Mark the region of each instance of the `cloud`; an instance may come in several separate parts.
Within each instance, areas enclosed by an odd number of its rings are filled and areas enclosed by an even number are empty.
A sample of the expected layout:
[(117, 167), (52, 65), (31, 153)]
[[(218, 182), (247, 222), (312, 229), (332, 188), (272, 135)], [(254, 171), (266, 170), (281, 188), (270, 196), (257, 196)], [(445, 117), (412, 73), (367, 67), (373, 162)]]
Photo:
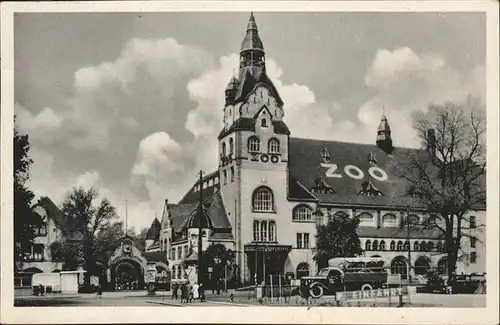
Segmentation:
[(368, 99), (362, 104), (357, 113), (357, 117), (360, 123), (357, 133), (356, 139), (362, 138), (362, 142), (373, 142), (376, 128), (384, 110), (391, 125), (394, 143), (398, 146), (405, 146), (416, 147), (420, 145), (412, 126), (411, 116), (416, 112), (424, 112), (430, 103), (439, 104), (450, 101), (455, 102), (463, 102), (469, 95), (484, 100), (485, 92), (484, 67), (480, 66), (467, 73), (461, 73), (448, 66), (444, 58), (437, 54), (427, 53), (418, 54), (408, 47), (403, 47), (391, 51), (383, 48), (377, 52), (364, 78), (366, 85), (374, 91), (374, 96)]
[(18, 103), (15, 104), (16, 122), (16, 126), (20, 132), (30, 134), (31, 138), (43, 143), (52, 143), (55, 139), (56, 133), (59, 129), (64, 119), (51, 108), (45, 108), (37, 114), (33, 114)]

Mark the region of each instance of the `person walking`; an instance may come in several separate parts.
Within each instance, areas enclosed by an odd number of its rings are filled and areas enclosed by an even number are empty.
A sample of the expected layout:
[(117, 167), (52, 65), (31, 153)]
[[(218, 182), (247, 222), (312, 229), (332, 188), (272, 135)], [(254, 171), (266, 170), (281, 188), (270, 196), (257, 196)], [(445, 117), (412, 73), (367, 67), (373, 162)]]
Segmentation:
[(186, 304), (188, 301), (188, 289), (186, 285), (186, 284), (183, 283), (181, 286), (181, 303), (185, 302)]
[(102, 285), (99, 283), (97, 290), (97, 296), (98, 298), (102, 298)]
[(193, 299), (193, 286), (191, 285), (189, 285), (189, 291), (188, 289), (189, 294), (188, 292), (189, 297), (188, 300), (189, 298), (189, 303), (192, 303)]
[(173, 299), (177, 300), (178, 298), (178, 292), (179, 288), (178, 284), (174, 284), (172, 287), (172, 299)]
[(199, 299), (199, 285), (195, 282), (193, 286), (192, 287), (193, 298), (194, 300), (195, 301)]

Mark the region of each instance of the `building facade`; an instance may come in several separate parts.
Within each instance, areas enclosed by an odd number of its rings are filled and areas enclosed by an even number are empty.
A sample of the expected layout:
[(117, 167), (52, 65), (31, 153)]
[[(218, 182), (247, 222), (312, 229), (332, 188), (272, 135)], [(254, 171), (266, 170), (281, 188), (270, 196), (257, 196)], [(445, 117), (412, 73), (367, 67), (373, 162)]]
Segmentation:
[[(238, 75), (232, 77), (225, 91), (225, 106), (222, 111), (223, 123), (219, 137), (218, 168), (196, 183), (177, 204), (170, 204), (166, 200), (161, 221), (155, 220), (148, 235), (147, 251), (165, 252), (173, 279), (184, 279), (188, 277), (184, 262), (197, 260), (198, 223), (203, 222), (203, 250), (211, 243), (222, 243), (235, 252), (238, 277), (245, 283), (268, 281), (268, 275), (288, 275), (296, 278), (318, 272), (314, 260), (316, 227), (327, 223), (330, 217), (340, 214), (359, 218), (361, 222), (358, 231), (365, 256), (380, 256), (387, 260), (391, 273), (398, 274), (404, 279), (410, 274), (418, 277), (431, 267), (446, 272), (445, 242), (436, 229), (408, 229), (407, 222), (417, 221), (421, 223), (436, 217), (416, 208), (406, 212), (395, 204), (394, 198), (404, 184), (389, 171), (393, 160), (410, 154), (429, 155), (429, 149), (398, 148), (393, 146), (391, 128), (386, 115), (382, 116), (378, 129), (374, 131), (374, 145), (294, 138), (283, 119), (286, 112), (286, 107), (273, 83), (266, 73), (266, 56), (253, 14), (251, 14), (241, 47)], [(471, 239), (465, 237), (462, 245), (468, 253), (458, 264), (457, 273), (485, 273), (484, 231), (471, 226)], [(485, 224), (485, 209), (471, 213), (470, 218)]]

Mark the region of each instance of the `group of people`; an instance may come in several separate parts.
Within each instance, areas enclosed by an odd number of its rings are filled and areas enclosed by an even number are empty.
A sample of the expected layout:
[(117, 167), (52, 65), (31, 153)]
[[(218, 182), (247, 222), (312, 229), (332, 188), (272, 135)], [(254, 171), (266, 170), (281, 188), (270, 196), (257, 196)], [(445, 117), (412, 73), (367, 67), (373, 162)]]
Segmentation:
[(192, 285), (184, 283), (180, 285), (175, 283), (172, 288), (172, 299), (178, 300), (179, 296), (179, 289), (180, 291), (180, 303), (190, 303), (198, 300), (202, 302), (205, 301), (205, 290), (203, 284), (201, 283), (198, 285), (196, 282)]

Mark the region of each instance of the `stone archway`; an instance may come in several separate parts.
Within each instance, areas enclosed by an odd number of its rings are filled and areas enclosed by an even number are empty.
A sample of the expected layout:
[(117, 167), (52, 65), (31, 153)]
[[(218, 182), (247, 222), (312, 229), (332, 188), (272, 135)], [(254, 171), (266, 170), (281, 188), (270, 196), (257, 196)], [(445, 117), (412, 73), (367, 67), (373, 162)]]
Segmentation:
[(431, 268), (431, 262), (429, 258), (425, 256), (419, 256), (415, 261), (414, 265), (414, 269), (415, 275), (426, 275), (428, 270)]
[(142, 290), (144, 287), (144, 270), (143, 266), (139, 264), (136, 260), (130, 258), (119, 259), (112, 267), (111, 272), (111, 279), (113, 286), (115, 290)]
[(399, 255), (394, 258), (391, 262), (390, 268), (391, 270), (391, 274), (399, 274), (401, 275), (401, 279), (407, 279), (408, 275), (408, 267), (406, 258), (403, 256)]

